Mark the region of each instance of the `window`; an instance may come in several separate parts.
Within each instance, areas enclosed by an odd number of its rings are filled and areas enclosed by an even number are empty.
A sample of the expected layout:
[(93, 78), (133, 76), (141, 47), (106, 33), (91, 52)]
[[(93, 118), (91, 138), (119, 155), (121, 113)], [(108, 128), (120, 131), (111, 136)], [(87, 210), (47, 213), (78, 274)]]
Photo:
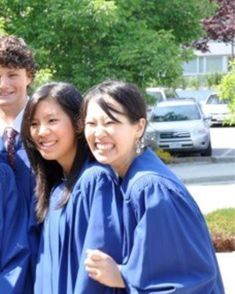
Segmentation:
[(206, 59), (206, 72), (222, 72), (223, 70), (223, 63), (222, 56), (207, 56)]
[(168, 106), (162, 107), (162, 106), (154, 108), (154, 113), (150, 120), (151, 121), (157, 122), (176, 121), (195, 120), (200, 119), (200, 113), (196, 105), (182, 105), (178, 106), (174, 105), (176, 106)]
[(204, 71), (204, 57), (199, 57), (199, 73), (203, 73)]
[(166, 98), (178, 98), (178, 96), (174, 89), (168, 88), (166, 88), (165, 91)]
[(207, 104), (211, 104), (215, 105), (222, 104), (227, 104), (230, 102), (226, 99), (223, 99), (223, 100), (219, 98), (215, 93), (214, 95), (210, 95), (206, 103)]
[(153, 97), (159, 102), (163, 101), (164, 99), (164, 98), (161, 92), (155, 92), (147, 91), (147, 93), (148, 95)]
[(198, 60), (194, 59), (188, 62), (184, 62), (183, 65), (183, 70), (186, 75), (189, 74), (196, 74), (197, 72), (197, 61)]

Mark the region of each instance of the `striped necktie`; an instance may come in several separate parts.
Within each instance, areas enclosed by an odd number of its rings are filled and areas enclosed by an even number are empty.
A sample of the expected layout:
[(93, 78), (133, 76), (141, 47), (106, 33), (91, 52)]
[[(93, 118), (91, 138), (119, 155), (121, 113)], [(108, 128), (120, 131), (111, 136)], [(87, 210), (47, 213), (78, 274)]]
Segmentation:
[(15, 142), (16, 136), (18, 132), (11, 127), (6, 127), (4, 131), (4, 137), (5, 145), (7, 153), (7, 158), (10, 165), (14, 168), (15, 150), (14, 146)]

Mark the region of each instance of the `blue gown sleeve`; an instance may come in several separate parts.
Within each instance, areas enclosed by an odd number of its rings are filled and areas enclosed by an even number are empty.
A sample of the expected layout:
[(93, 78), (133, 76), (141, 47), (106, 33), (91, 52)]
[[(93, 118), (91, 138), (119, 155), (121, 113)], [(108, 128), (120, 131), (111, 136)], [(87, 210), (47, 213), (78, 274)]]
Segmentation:
[(74, 293), (81, 294), (79, 293), (87, 294), (94, 293), (98, 294), (107, 293), (123, 293), (121, 289), (120, 290), (107, 287), (89, 278), (85, 268), (84, 261), (86, 257), (86, 249), (99, 249), (109, 254), (120, 264), (122, 257), (122, 196), (117, 186), (115, 177), (104, 168), (100, 167), (94, 167), (86, 171), (81, 182), (81, 193), (84, 205), (84, 215), (79, 214), (77, 215), (76, 226), (77, 230), (74, 234), (80, 234), (78, 223), (80, 223), (82, 218), (87, 220), (87, 227), (83, 248), (81, 254), (81, 261), (76, 279), (76, 285)]
[(132, 294), (151, 293), (178, 293), (191, 294), (214, 293), (218, 294), (224, 293), (218, 266), (206, 224), (203, 217), (196, 204), (185, 188), (176, 185), (166, 179), (160, 179), (151, 175), (137, 181), (139, 182), (134, 184), (125, 200), (124, 211), (124, 221), (127, 225), (126, 230), (127, 236), (125, 239), (125, 259), (121, 268), (121, 272), (126, 285), (127, 292)]
[[(33, 206), (35, 201), (34, 191), (35, 185), (35, 178), (22, 142), (20, 136), (17, 136), (16, 140), (15, 149), (15, 166), (13, 171), (16, 184), (18, 192), (18, 198), (20, 198), (20, 202), (24, 201), (25, 205), (24, 214), (23, 219), (27, 218), (28, 226), (27, 230), (28, 234), (29, 245), (31, 250), (31, 265), (28, 272), (27, 277), (27, 291), (31, 291), (34, 283), (35, 259), (38, 249), (39, 240), (40, 232), (40, 228), (36, 222), (34, 221), (35, 217), (34, 208)], [(7, 164), (9, 166), (7, 155), (4, 144), (3, 140), (0, 136), (0, 162)]]
[[(30, 163), (25, 150), (22, 142), (20, 136), (17, 136), (15, 147), (15, 165), (14, 170), (15, 180), (18, 188), (18, 192), (20, 195), (20, 197), (24, 197), (27, 209), (27, 213), (29, 214), (30, 213), (31, 201), (33, 197), (34, 194), (35, 182), (34, 174), (31, 167), (30, 168)], [(0, 136), (0, 160), (8, 165), (9, 165), (7, 158), (7, 153), (5, 149), (4, 143), (2, 138)]]
[(0, 285), (1, 293), (12, 294), (16, 293), (19, 294), (24, 293), (27, 288), (26, 284), (29, 259), (29, 252), (27, 236), (27, 215), (24, 200), (20, 199), (17, 190), (13, 172), (6, 164), (1, 163), (0, 166)]

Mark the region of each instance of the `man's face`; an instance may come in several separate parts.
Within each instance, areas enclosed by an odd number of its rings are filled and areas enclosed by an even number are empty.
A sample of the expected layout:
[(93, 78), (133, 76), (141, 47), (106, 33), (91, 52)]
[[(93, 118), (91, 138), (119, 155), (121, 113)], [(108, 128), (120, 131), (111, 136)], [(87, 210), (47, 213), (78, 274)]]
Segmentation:
[(12, 68), (2, 67), (0, 64), (0, 109), (9, 111), (10, 110), (15, 113), (19, 113), (26, 103), (27, 99), (27, 86), (31, 83), (32, 79), (27, 72), (26, 69)]

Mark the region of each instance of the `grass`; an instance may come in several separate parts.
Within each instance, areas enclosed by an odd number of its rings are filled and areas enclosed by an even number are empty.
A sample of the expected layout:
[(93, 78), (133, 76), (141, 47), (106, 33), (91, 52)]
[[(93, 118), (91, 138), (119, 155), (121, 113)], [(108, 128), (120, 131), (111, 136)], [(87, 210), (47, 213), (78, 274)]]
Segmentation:
[(229, 235), (234, 235), (235, 237), (235, 208), (229, 208), (227, 209), (220, 209), (210, 213), (206, 215), (206, 218), (208, 225), (211, 230), (211, 231), (215, 231)]
[(229, 208), (227, 209), (220, 209), (212, 212), (206, 215), (205, 216), (209, 230), (211, 234), (214, 245), (217, 252), (230, 251), (234, 251), (235, 249), (235, 208)]

